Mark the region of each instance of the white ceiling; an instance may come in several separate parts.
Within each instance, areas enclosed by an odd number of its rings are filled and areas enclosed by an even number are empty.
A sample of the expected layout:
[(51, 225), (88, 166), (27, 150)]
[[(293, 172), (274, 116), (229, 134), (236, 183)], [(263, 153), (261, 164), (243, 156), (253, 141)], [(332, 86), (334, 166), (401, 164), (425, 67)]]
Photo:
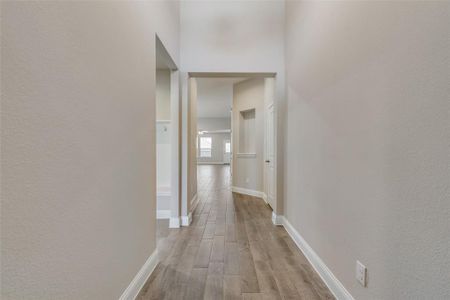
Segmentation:
[(233, 84), (246, 80), (248, 78), (238, 77), (232, 78), (197, 78), (197, 112), (199, 118), (219, 118), (230, 117), (230, 110), (232, 105), (233, 91)]

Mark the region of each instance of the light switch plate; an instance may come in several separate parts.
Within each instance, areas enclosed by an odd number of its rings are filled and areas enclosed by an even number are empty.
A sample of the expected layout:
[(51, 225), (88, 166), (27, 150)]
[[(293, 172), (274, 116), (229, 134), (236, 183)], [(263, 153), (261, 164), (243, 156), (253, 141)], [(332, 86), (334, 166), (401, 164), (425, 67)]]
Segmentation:
[(367, 269), (361, 262), (357, 261), (356, 262), (356, 278), (361, 285), (365, 287), (366, 285)]

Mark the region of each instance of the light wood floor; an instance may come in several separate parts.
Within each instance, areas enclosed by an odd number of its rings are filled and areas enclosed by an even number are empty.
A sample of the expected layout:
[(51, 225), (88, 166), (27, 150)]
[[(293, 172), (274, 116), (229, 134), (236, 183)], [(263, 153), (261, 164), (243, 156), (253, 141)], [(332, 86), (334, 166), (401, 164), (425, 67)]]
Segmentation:
[(271, 210), (262, 199), (233, 193), (230, 190), (229, 166), (215, 165), (199, 165), (198, 170), (198, 194), (200, 201), (194, 213), (192, 226), (179, 229), (168, 229), (168, 221), (158, 221), (158, 248), (161, 261), (139, 295), (138, 299), (292, 299), (335, 299), (283, 228), (272, 224), (271, 219)]

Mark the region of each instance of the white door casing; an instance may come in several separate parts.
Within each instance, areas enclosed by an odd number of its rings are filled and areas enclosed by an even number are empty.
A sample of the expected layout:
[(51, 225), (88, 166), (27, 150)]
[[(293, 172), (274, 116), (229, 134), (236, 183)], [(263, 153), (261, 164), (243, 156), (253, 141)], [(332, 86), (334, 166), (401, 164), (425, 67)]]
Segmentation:
[(274, 146), (274, 110), (273, 103), (266, 108), (266, 124), (265, 129), (266, 147), (264, 164), (265, 176), (265, 193), (267, 197), (267, 201), (272, 208), (275, 208), (275, 193), (275, 181), (274, 183), (275, 176), (274, 159), (275, 161)]

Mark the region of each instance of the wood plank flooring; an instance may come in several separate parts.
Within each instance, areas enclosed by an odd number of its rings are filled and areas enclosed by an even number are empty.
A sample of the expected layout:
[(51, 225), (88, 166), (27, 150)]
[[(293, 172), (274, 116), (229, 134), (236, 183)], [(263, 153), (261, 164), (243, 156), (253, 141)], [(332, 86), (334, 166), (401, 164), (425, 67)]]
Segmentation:
[(271, 221), (271, 209), (262, 199), (230, 192), (229, 166), (213, 165), (198, 165), (198, 191), (199, 203), (194, 212), (191, 226), (178, 229), (168, 229), (168, 220), (158, 220), (158, 247), (160, 262), (140, 293), (137, 299), (188, 299), (307, 299), (335, 299), (331, 293), (289, 236), (283, 227), (274, 226)]

